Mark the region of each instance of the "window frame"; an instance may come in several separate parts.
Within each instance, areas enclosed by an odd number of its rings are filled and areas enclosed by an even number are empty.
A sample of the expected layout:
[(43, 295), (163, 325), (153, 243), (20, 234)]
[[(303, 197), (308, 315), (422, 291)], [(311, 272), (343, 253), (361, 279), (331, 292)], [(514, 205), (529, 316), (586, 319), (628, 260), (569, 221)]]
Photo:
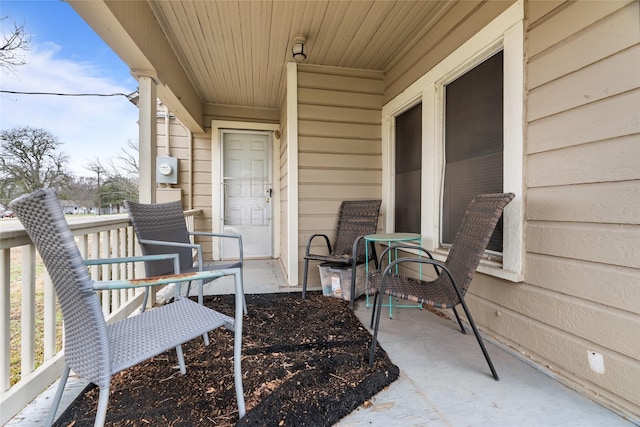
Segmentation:
[(445, 85), (473, 68), (500, 50), (504, 50), (504, 117), (503, 188), (505, 192), (512, 192), (517, 196), (504, 210), (503, 256), (484, 256), (477, 271), (514, 282), (522, 282), (524, 277), (524, 108), (524, 17), (523, 2), (519, 0), (452, 53), (383, 107), (382, 115), (383, 163), (383, 200), (389, 200), (386, 204), (385, 230), (393, 230), (394, 218), (394, 187), (395, 117), (422, 101), (422, 208), (421, 223), (422, 245), (434, 253), (434, 258), (445, 260), (449, 251), (440, 244), (441, 209), (444, 180), (444, 93)]

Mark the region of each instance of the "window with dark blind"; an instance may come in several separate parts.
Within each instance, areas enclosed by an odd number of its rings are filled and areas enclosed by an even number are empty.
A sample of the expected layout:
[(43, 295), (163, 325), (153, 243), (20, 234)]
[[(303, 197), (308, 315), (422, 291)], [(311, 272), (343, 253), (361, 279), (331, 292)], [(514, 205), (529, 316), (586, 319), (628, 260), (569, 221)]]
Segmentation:
[(422, 131), (422, 104), (418, 104), (407, 111), (396, 117), (395, 146), (395, 232), (406, 232), (421, 233), (421, 205)]
[[(448, 244), (452, 243), (469, 201), (477, 194), (503, 192), (503, 53), (499, 52), (452, 82), (445, 86), (445, 170), (442, 215), (442, 243)], [(502, 252), (502, 219), (496, 229), (487, 248), (493, 251)]]

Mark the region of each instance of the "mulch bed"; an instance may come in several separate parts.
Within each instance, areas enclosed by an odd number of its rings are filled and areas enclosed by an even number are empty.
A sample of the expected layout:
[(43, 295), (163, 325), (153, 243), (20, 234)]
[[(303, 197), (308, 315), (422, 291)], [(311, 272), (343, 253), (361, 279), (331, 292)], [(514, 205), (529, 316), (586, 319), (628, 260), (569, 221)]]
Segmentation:
[[(400, 372), (382, 349), (378, 348), (374, 368), (368, 367), (368, 354), (371, 336), (352, 312), (347, 302), (312, 292), (303, 301), (298, 293), (247, 295), (248, 313), (243, 322), (243, 349), (242, 372), (247, 415), (239, 421), (233, 381), (233, 334), (223, 328), (210, 333), (211, 346), (205, 347), (201, 338), (193, 340), (183, 346), (188, 374), (180, 375), (174, 350), (117, 374), (112, 380), (106, 425), (119, 426), (330, 426), (357, 408), (397, 378)], [(54, 426), (78, 426), (93, 425), (99, 392), (97, 387), (90, 385), (60, 417)], [(205, 304), (233, 317), (233, 296), (205, 296)]]

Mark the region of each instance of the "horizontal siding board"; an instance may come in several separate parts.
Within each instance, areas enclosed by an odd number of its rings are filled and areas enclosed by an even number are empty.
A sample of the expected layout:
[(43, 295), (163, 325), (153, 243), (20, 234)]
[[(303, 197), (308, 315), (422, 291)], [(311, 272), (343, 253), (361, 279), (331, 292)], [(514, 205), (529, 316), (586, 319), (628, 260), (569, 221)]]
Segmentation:
[(376, 73), (377, 79), (355, 77), (333, 74), (310, 73), (306, 72), (298, 72), (298, 84), (299, 88), (324, 89), (338, 91), (362, 93), (369, 94), (382, 95), (384, 90), (382, 77), (382, 73)]
[(381, 170), (381, 159), (377, 156), (351, 155), (342, 154), (299, 154), (299, 168), (317, 168), (322, 170), (340, 168), (346, 168), (376, 170)]
[(534, 286), (563, 294), (570, 295), (604, 305), (640, 315), (640, 285), (640, 270), (567, 259), (562, 259), (544, 255), (528, 254), (526, 262), (526, 281)]
[(325, 122), (347, 123), (360, 124), (370, 124), (379, 125), (381, 122), (381, 110), (362, 109), (331, 106), (307, 105), (298, 105), (298, 114), (299, 120), (305, 120)]
[(640, 168), (638, 164), (640, 157), (640, 134), (633, 135), (569, 147), (556, 150), (529, 155), (527, 161), (527, 183), (529, 187), (551, 186), (611, 181), (636, 180), (640, 179)]
[(637, 1), (601, 20), (577, 34), (531, 58), (528, 65), (528, 89), (532, 89), (552, 80), (580, 69), (590, 64), (628, 48), (640, 42), (640, 24), (638, 26), (639, 4)]
[(538, 24), (540, 19), (542, 23), (551, 17), (558, 8), (564, 4), (568, 3), (568, 0), (547, 0), (545, 1), (526, 1), (525, 3), (527, 20), (531, 26)]
[(640, 133), (640, 88), (629, 92), (599, 101), (530, 123), (527, 128), (528, 153), (533, 153), (623, 136), (631, 134)]
[(311, 104), (344, 107), (363, 108), (368, 109), (381, 110), (383, 99), (382, 95), (376, 94), (357, 93), (351, 92), (345, 92), (337, 90), (326, 90), (316, 89), (298, 88), (298, 104)]
[[(598, 345), (544, 324), (536, 320), (502, 308), (487, 301), (475, 298), (471, 294), (467, 301), (477, 323), (484, 324), (491, 323), (493, 333), (514, 341), (513, 346), (517, 348), (525, 345), (527, 355), (537, 364), (548, 367), (552, 372), (558, 372), (584, 387), (587, 392), (596, 388), (599, 395), (605, 396), (619, 406), (621, 398), (625, 400), (624, 408), (639, 408), (640, 388), (636, 386), (640, 380), (640, 365), (636, 359), (621, 355)], [(590, 369), (587, 356), (589, 351), (597, 351), (604, 355), (606, 375), (598, 374)], [(502, 312), (500, 317), (493, 315), (498, 308)]]
[(300, 136), (298, 142), (299, 152), (334, 153), (345, 153), (354, 154), (359, 153), (371, 155), (381, 155), (382, 151), (381, 139), (362, 140), (364, 139), (324, 138), (308, 136)]
[(531, 286), (519, 286), (517, 291), (505, 292), (498, 292), (496, 287), (487, 286), (483, 283), (480, 287), (474, 284), (474, 294), (482, 298), (504, 307), (517, 307), (518, 312), (524, 316), (538, 321), (554, 329), (562, 330), (566, 333), (629, 357), (637, 358), (640, 353), (640, 343), (635, 332), (640, 329), (640, 316), (582, 299)]
[(606, 183), (575, 185), (559, 187), (553, 187), (533, 188), (528, 190), (525, 210), (527, 220), (567, 222), (630, 224), (640, 225), (640, 180), (611, 183)]
[(381, 124), (374, 125), (368, 124), (366, 125), (360, 124), (326, 122), (321, 122), (305, 120), (300, 120), (298, 124), (299, 134), (303, 136), (319, 136), (331, 138), (369, 139), (381, 139)]
[(640, 268), (640, 227), (629, 225), (586, 224), (554, 223), (537, 222), (529, 221), (526, 228), (527, 239), (526, 244), (526, 251), (530, 252), (572, 259), (581, 260), (632, 268)]
[(333, 169), (329, 170), (313, 170), (301, 169), (299, 172), (299, 182), (304, 184), (309, 183), (339, 184), (343, 183), (375, 185), (381, 185), (381, 170), (355, 170), (351, 169), (343, 170), (337, 170)]
[[(300, 245), (306, 245), (306, 243), (311, 234), (318, 233), (327, 233), (332, 241), (335, 236), (335, 230), (337, 222), (337, 215), (335, 211), (332, 215), (301, 215), (299, 218), (299, 228), (301, 235), (302, 235), (304, 231), (310, 231), (307, 236), (300, 236), (305, 238), (299, 241)], [(320, 238), (319, 242), (322, 242)]]
[(300, 209), (306, 212), (312, 212), (312, 214), (307, 214), (307, 216), (328, 216), (333, 215), (335, 221), (337, 222), (337, 216), (341, 202), (344, 200), (362, 200), (362, 198), (345, 199), (328, 198), (330, 199), (316, 200), (308, 200), (310, 199), (301, 200), (299, 204)]
[(640, 87), (640, 44), (597, 62), (566, 76), (557, 79), (531, 90), (527, 98), (527, 110), (528, 120), (531, 121), (615, 95)]
[(381, 199), (381, 190), (379, 185), (335, 185), (299, 184), (299, 199), (319, 199), (336, 198), (344, 200), (371, 199)]
[[(606, 1), (586, 2), (574, 2), (568, 7), (564, 8), (544, 22), (537, 26), (529, 32), (528, 43), (528, 52), (531, 57), (553, 45), (590, 26), (602, 18), (620, 9), (633, 0), (615, 1), (617, 0), (610, 0)], [(539, 3), (530, 1), (527, 3)]]

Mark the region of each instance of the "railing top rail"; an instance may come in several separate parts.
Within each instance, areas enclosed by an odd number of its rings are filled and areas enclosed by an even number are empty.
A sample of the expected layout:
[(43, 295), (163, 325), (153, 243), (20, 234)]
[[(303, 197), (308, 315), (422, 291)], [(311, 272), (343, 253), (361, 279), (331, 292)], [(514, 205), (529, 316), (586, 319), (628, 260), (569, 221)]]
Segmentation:
[[(115, 229), (130, 225), (129, 217), (125, 214), (110, 214), (112, 215), (89, 217), (68, 217), (69, 227), (74, 235), (82, 235)], [(31, 244), (29, 237), (19, 221), (3, 221), (0, 225), (0, 249), (6, 249)], [(201, 214), (201, 209), (193, 209), (184, 212), (186, 216), (195, 216)]]

